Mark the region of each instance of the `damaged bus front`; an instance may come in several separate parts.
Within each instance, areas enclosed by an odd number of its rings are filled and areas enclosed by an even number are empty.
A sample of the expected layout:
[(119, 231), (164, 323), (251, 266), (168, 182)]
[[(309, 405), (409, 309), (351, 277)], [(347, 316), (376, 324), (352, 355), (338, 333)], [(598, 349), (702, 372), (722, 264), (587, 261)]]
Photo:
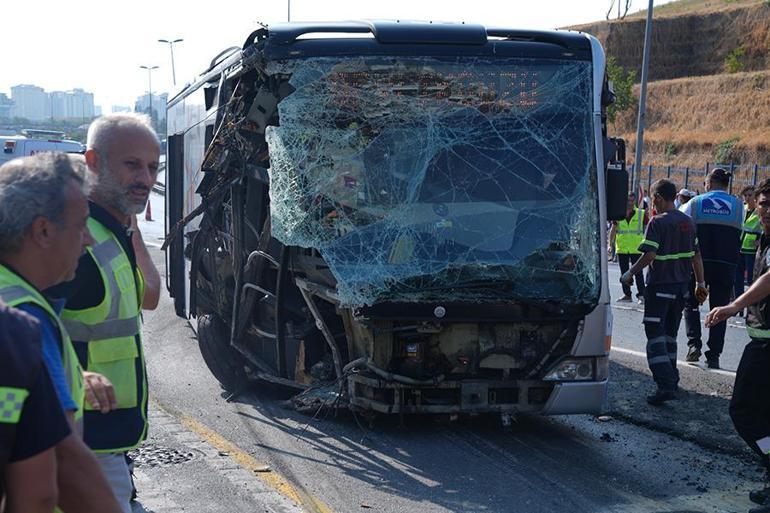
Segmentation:
[[(621, 149), (606, 136), (605, 109), (612, 96), (604, 75), (604, 54), (595, 39), (580, 33), (519, 31), (436, 23), (358, 23), (278, 26), (254, 32), (243, 47), (217, 57), (208, 71), (169, 103), (167, 218), (172, 229), (167, 257), (170, 290), (180, 316), (197, 316), (199, 345), (212, 372), (228, 389), (251, 377), (305, 388), (318, 383), (334, 384), (351, 407), (382, 412), (536, 412), (551, 414), (600, 411), (605, 399), (611, 322), (604, 245), (606, 220), (625, 213), (626, 178)], [(620, 166), (607, 166), (617, 152)]]

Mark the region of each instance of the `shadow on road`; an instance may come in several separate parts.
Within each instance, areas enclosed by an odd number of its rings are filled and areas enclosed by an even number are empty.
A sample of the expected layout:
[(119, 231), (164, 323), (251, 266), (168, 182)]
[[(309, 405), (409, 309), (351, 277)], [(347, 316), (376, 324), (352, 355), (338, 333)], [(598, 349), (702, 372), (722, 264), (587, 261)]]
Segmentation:
[[(623, 435), (601, 433), (608, 427), (592, 417), (582, 416), (581, 422), (589, 427), (556, 418), (522, 416), (508, 429), (502, 428), (499, 416), (487, 415), (461, 418), (453, 423), (439, 416), (381, 416), (367, 420), (348, 411), (319, 411), (316, 416), (301, 414), (285, 406), (286, 393), (260, 385), (257, 396), (253, 391), (236, 398), (239, 413), (257, 438), (267, 430), (278, 429), (295, 440), (305, 442), (308, 450), (297, 450), (297, 443), (289, 447), (258, 444), (261, 448), (279, 459), (304, 462), (332, 475), (344, 474), (363, 485), (354, 488), (365, 490), (360, 500), (362, 507), (379, 508), (385, 504), (370, 504), (365, 491), (374, 487), (379, 492), (418, 502), (430, 502), (452, 511), (574, 511), (620, 511), (647, 503), (646, 511), (688, 513), (687, 509), (661, 510), (659, 501), (671, 496), (679, 498), (702, 492), (695, 489), (696, 483), (675, 482), (666, 470), (666, 447), (645, 447), (645, 441), (623, 439)], [(629, 384), (649, 378), (642, 375), (616, 373)], [(634, 465), (619, 469), (618, 460), (625, 460)]]

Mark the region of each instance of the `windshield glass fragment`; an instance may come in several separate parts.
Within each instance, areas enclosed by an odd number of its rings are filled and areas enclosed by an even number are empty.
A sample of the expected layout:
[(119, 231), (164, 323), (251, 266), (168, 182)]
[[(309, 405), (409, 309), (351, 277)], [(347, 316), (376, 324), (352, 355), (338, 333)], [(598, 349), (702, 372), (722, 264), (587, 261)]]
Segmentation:
[(336, 279), (342, 306), (370, 305), (378, 302), (542, 300), (581, 303), (595, 302), (599, 291), (599, 244), (598, 207), (592, 124), (592, 71), (590, 63), (539, 59), (440, 59), (421, 57), (364, 57), (343, 59), (325, 58), (270, 63), (268, 73), (289, 78), (295, 91), (278, 103), (280, 126), (267, 128), (270, 158), (271, 219), (273, 236), (287, 245), (318, 249)]

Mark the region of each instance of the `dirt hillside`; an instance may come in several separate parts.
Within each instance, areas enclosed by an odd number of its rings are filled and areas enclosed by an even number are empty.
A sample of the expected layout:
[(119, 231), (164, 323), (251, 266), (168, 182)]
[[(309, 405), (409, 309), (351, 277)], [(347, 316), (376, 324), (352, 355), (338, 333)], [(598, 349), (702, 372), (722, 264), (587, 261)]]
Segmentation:
[[(645, 133), (645, 163), (658, 165), (701, 166), (706, 162), (728, 159), (740, 163), (770, 164), (770, 71), (761, 71), (659, 81), (649, 84), (648, 91), (647, 129)], [(612, 127), (614, 133), (621, 134), (634, 147), (637, 114), (635, 110), (621, 113)], [(638, 97), (638, 86), (635, 91)]]
[[(651, 59), (644, 164), (688, 166), (699, 166), (718, 160), (749, 164), (770, 164), (770, 0), (680, 0), (656, 8)], [(646, 13), (640, 12), (619, 21), (599, 22), (572, 28), (593, 34), (601, 41), (608, 55), (626, 70), (640, 77)], [(636, 108), (619, 114), (612, 131), (626, 138), (633, 153), (636, 125)], [(638, 84), (633, 93), (638, 97)]]
[[(744, 53), (741, 59), (743, 72), (770, 69), (770, 3), (762, 1), (738, 5), (726, 4), (724, 9), (716, 10), (712, 2), (705, 2), (704, 12), (699, 12), (656, 17), (653, 27), (650, 79), (655, 80), (718, 74), (725, 70), (725, 63), (730, 53), (742, 47)], [(571, 27), (595, 35), (602, 43), (607, 53), (617, 59), (619, 65), (640, 75), (646, 18), (636, 16), (621, 21), (605, 22)], [(666, 5), (675, 6), (678, 2)]]

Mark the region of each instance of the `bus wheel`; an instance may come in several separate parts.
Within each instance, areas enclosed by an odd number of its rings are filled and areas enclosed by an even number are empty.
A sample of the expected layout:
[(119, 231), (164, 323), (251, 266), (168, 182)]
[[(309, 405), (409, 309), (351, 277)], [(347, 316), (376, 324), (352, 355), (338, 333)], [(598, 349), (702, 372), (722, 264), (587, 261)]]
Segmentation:
[(234, 393), (239, 391), (247, 381), (246, 373), (244, 368), (245, 360), (229, 343), (230, 336), (227, 325), (218, 317), (214, 315), (203, 315), (198, 318), (197, 328), (198, 326), (197, 336), (200, 350), (203, 358), (210, 371), (221, 384), (224, 389)]

